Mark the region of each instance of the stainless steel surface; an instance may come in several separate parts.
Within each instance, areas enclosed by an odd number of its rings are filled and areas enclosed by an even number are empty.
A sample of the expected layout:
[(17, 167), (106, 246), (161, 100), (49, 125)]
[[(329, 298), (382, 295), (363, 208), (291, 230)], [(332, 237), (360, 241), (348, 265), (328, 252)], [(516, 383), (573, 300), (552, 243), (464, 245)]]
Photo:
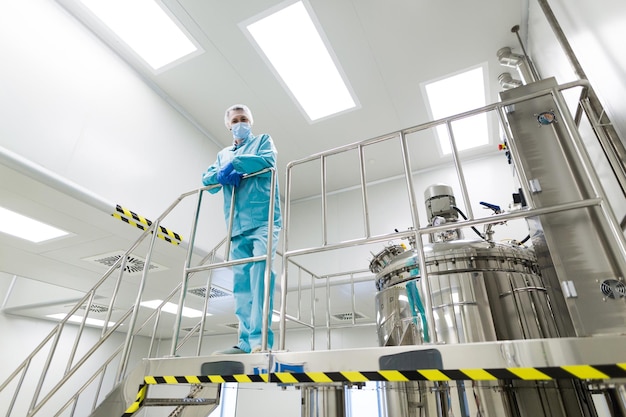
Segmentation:
[(424, 340), (424, 334), (421, 317), (416, 317), (408, 300), (407, 292), (405, 287), (401, 285), (395, 285), (377, 293), (375, 300), (377, 315), (377, 329), (379, 344), (381, 346), (402, 346), (419, 344), (423, 344)]
[[(403, 247), (396, 245), (389, 246), (375, 256), (370, 265), (370, 270), (376, 273), (378, 293), (376, 297), (377, 323), (380, 346), (422, 344), (434, 332), (434, 340), (448, 344), (473, 343), (497, 340), (559, 337), (550, 301), (533, 251), (519, 246), (482, 240), (452, 240), (424, 246), (425, 275), (420, 274), (417, 265), (418, 254), (412, 250), (402, 251)], [(580, 383), (573, 381), (548, 381), (540, 383), (521, 381), (472, 383), (470, 395), (463, 381), (444, 383), (401, 383), (387, 386), (389, 402), (385, 406), (392, 415), (411, 417), (424, 412), (439, 416), (450, 414), (493, 416), (587, 416), (594, 412), (593, 406), (578, 404), (591, 404), (591, 394)], [(440, 186), (440, 191), (429, 189), (424, 193), (430, 218), (455, 206), (453, 195), (441, 200), (434, 213), (431, 209), (432, 194), (452, 194)], [(421, 298), (430, 299), (435, 326), (430, 329), (423, 319), (425, 315)], [(418, 280), (429, 282), (430, 292), (419, 294), (416, 284)], [(419, 406), (408, 406), (411, 401)]]
[[(559, 316), (570, 317), (577, 336), (585, 336), (612, 333), (623, 333), (626, 329), (626, 303), (622, 300), (611, 300), (604, 298), (599, 285), (606, 279), (622, 280), (626, 275), (624, 268), (623, 237), (615, 235), (615, 221), (605, 215), (606, 211), (601, 205), (597, 207), (541, 216), (529, 222), (534, 233), (533, 240), (542, 271)], [(545, 95), (517, 103), (509, 109), (506, 117), (517, 139), (512, 152), (519, 154), (519, 161), (527, 178), (538, 180), (542, 191), (528, 196), (536, 207), (545, 207), (565, 201), (575, 201), (598, 197), (598, 185), (588, 176), (590, 167), (582, 160), (577, 159), (580, 153), (574, 138), (570, 137), (571, 127), (562, 107), (558, 112), (559, 105), (551, 95)], [(501, 93), (502, 99), (506, 100), (556, 85), (552, 78), (540, 82)], [(563, 281), (572, 281), (578, 294), (578, 298), (566, 298), (564, 304), (560, 286)], [(557, 122), (547, 126), (539, 125), (536, 115), (545, 111), (554, 111)], [(566, 323), (561, 325), (561, 332), (566, 335), (569, 327)], [(562, 307), (565, 303), (566, 312)]]
[(302, 405), (301, 417), (342, 417), (346, 416), (345, 398), (345, 388), (343, 384), (329, 385), (305, 385), (301, 387)]
[[(443, 369), (490, 369), (520, 367), (525, 368), (534, 368), (588, 364), (592, 365), (626, 363), (626, 353), (623, 348), (626, 342), (626, 336), (598, 336), (591, 338), (561, 338), (501, 341), (460, 344), (430, 344), (410, 346), (392, 346), (376, 348), (360, 348), (307, 352), (272, 352), (273, 360), (285, 363), (303, 363), (305, 372), (375, 371), (380, 370), (379, 357), (386, 355), (391, 355), (405, 352), (435, 350), (441, 354)], [(241, 359), (246, 361), (246, 371), (254, 370), (248, 363), (252, 358)], [(206, 358), (214, 361), (225, 358), (208, 357)], [(180, 364), (184, 364), (184, 358), (180, 358)], [(179, 360), (177, 357), (166, 361)], [(179, 372), (185, 371), (184, 366)]]

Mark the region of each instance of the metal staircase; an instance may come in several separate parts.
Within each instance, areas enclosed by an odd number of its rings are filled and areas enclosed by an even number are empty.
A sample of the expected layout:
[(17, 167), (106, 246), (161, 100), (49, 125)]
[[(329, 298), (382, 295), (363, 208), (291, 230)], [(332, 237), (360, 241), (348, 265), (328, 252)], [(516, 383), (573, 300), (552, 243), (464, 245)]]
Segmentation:
[[(211, 290), (211, 271), (238, 263), (267, 259), (263, 256), (229, 262), (227, 254), (219, 261), (218, 250), (229, 254), (227, 238), (223, 240), (205, 256), (198, 255), (194, 242), (203, 193), (220, 185), (212, 185), (183, 194), (152, 223), (130, 212), (124, 220), (130, 223), (136, 220), (142, 222), (144, 231), (128, 250), (113, 263), (102, 277), (28, 356), (0, 385), (0, 412), (7, 416), (73, 416), (77, 415), (112, 416), (125, 414), (138, 395), (137, 387), (143, 384), (145, 375), (150, 375), (155, 363), (149, 359), (157, 357), (158, 330), (164, 307), (171, 302), (179, 304), (175, 321), (171, 348), (168, 356), (174, 357), (196, 331), (203, 335), (206, 319), (205, 314), (193, 325), (185, 337), (179, 338), (189, 278), (198, 272), (207, 271), (206, 294)], [(148, 389), (144, 388), (141, 403), (136, 407), (160, 407), (168, 416), (193, 417), (207, 416), (219, 403), (219, 384), (198, 384), (188, 387), (168, 385), (165, 391), (161, 390), (159, 398), (146, 396)], [(141, 304), (148, 282), (157, 237), (181, 247), (186, 245), (187, 255), (182, 278), (157, 307), (149, 312)], [(190, 241), (183, 243), (181, 237), (160, 226), (162, 222), (183, 200), (195, 196), (197, 200)], [(90, 313), (97, 310), (107, 312), (102, 331), (96, 341), (84, 335)], [(128, 278), (130, 269), (126, 263), (135, 259), (142, 250), (147, 251), (139, 283)], [(270, 171), (274, 182), (276, 173), (273, 169), (266, 169), (243, 177), (244, 179)], [(77, 328), (67, 323), (82, 312), (82, 317)], [(198, 336), (197, 355), (201, 352), (203, 338)], [(128, 303), (130, 290), (136, 290), (133, 303)], [(74, 340), (69, 349), (64, 344), (72, 336)], [(58, 410), (51, 410), (51, 403), (61, 404)], [(209, 297), (205, 296), (204, 307), (206, 312)], [(200, 374), (199, 364), (196, 370), (188, 373)], [(199, 258), (197, 265), (192, 265), (193, 260)], [(64, 368), (60, 373), (55, 369), (60, 366)], [(109, 301), (105, 307), (102, 300)]]

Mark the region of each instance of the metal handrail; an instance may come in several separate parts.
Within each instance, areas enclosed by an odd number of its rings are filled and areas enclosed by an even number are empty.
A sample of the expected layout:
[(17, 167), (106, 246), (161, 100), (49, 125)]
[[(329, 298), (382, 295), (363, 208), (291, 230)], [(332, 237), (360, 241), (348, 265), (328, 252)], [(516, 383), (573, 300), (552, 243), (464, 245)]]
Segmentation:
[[(132, 244), (130, 248), (112, 264), (98, 281), (70, 310), (67, 314), (44, 339), (17, 367), (0, 385), (0, 392), (5, 389), (20, 375), (6, 415), (10, 417), (33, 359), (43, 352), (45, 347), (51, 343), (45, 362), (32, 396), (27, 416), (34, 416), (62, 387), (130, 316), (130, 321), (124, 343), (115, 350), (98, 370), (62, 407), (61, 412), (77, 401), (78, 397), (108, 366), (121, 353), (120, 363), (114, 382), (120, 382), (126, 373), (134, 337), (138, 335), (150, 321), (155, 321), (148, 353), (151, 357), (154, 338), (163, 305), (170, 300), (179, 292), (184, 293), (184, 283), (179, 283), (165, 299), (159, 308), (155, 309), (141, 324), (137, 321), (142, 292), (147, 276), (157, 234), (154, 232), (162, 221), (186, 198), (222, 186), (218, 184), (199, 188), (182, 194), (154, 221), (145, 230)], [(151, 233), (152, 237), (144, 265), (141, 282), (135, 303), (120, 317), (113, 326), (107, 326), (111, 321), (111, 313), (116, 302), (127, 259)], [(115, 283), (103, 330), (97, 342), (80, 358), (75, 358), (89, 312), (98, 291), (118, 267), (120, 272)], [(48, 391), (43, 398), (39, 399), (49, 369), (57, 353), (59, 340), (66, 324), (73, 315), (84, 305), (86, 308), (73, 344), (69, 351), (69, 357), (63, 375)], [(229, 240), (225, 238), (202, 259), (200, 265), (209, 260), (215, 264), (216, 252)], [(220, 267), (266, 259), (269, 255), (249, 258), (227, 264), (217, 263)], [(272, 171), (272, 181), (275, 181), (275, 169), (265, 169), (255, 173), (244, 175), (243, 179)], [(186, 278), (204, 268), (186, 268), (185, 274)], [(270, 202), (270, 213), (273, 226), (273, 208), (274, 198)], [(95, 408), (100, 392), (100, 387), (93, 402)], [(194, 229), (198, 221), (197, 212), (193, 222)], [(193, 243), (187, 249), (191, 255), (193, 249)], [(190, 338), (186, 337), (179, 346), (180, 347)], [(200, 325), (204, 327), (204, 316)], [(179, 316), (182, 311), (182, 302), (180, 307)], [(270, 268), (272, 262), (267, 262)]]
[[(585, 91), (590, 88), (589, 82), (583, 79), (553, 87), (546, 88), (528, 94), (522, 97), (505, 100), (461, 113), (365, 140), (356, 142), (318, 153), (288, 163), (286, 172), (285, 205), (284, 211), (283, 266), (281, 277), (281, 301), (284, 306), (287, 298), (288, 276), (288, 266), (292, 257), (386, 241), (390, 239), (412, 237), (415, 241), (420, 271), (426, 276), (425, 256), (421, 236), (439, 231), (449, 229), (449, 225), (439, 226), (420, 227), (418, 219), (412, 179), (413, 174), (408, 156), (406, 135), (445, 125), (448, 131), (452, 150), (452, 157), (461, 189), (461, 193), (469, 214), (468, 219), (454, 224), (459, 228), (499, 222), (537, 215), (584, 207), (599, 206), (605, 216), (610, 217), (604, 202), (606, 198), (596, 178), (591, 176), (595, 194), (582, 201), (575, 201), (548, 207), (536, 208), (532, 198), (532, 194), (528, 188), (528, 178), (519, 160), (515, 159), (516, 166), (520, 179), (520, 186), (527, 197), (527, 209), (507, 214), (499, 214), (483, 219), (475, 219), (470, 207), (465, 176), (462, 169), (450, 123), (469, 117), (492, 111), (497, 113), (511, 149), (516, 149), (515, 139), (505, 123), (506, 110), (517, 103), (552, 94), (563, 113), (567, 112), (562, 101), (558, 101), (559, 91), (580, 87)], [(400, 140), (404, 167), (404, 178), (407, 189), (413, 223), (412, 228), (406, 232), (373, 236), (370, 232), (368, 199), (366, 192), (366, 180), (363, 147), (390, 140)], [(357, 150), (359, 159), (361, 199), (365, 225), (363, 237), (344, 241), (329, 243), (326, 234), (327, 223), (326, 204), (326, 170), (325, 161), (330, 156), (344, 153)], [(321, 193), (322, 211), (321, 218), (323, 235), (321, 244), (314, 247), (291, 249), (289, 232), (291, 217), (292, 172), (299, 165), (318, 161), (321, 165)], [(620, 232), (616, 219), (610, 218), (611, 234), (620, 242), (618, 250), (625, 255), (624, 237)], [(279, 349), (285, 349), (285, 340), (286, 326), (281, 319), (280, 336), (281, 344)], [(428, 326), (434, 329), (434, 319), (430, 313), (430, 306), (425, 305)], [(429, 279), (420, 279), (423, 293), (429, 294)], [(590, 168), (588, 162), (579, 151), (585, 173), (589, 174)], [(570, 130), (575, 129), (569, 117), (564, 122)], [(511, 152), (513, 158), (518, 158), (517, 152)]]

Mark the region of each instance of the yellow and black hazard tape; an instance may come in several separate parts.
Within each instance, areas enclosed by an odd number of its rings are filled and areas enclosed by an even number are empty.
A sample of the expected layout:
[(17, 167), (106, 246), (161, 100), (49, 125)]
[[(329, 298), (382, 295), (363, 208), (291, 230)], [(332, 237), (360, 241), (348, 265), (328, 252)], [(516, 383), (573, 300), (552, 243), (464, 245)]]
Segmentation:
[(124, 413), (121, 417), (130, 417), (141, 408), (143, 404), (146, 397), (148, 385), (145, 384), (141, 384), (135, 401)]
[(528, 380), (591, 379), (596, 380), (622, 378), (626, 378), (626, 363), (604, 365), (575, 365), (555, 367), (521, 367), (486, 369), (457, 369), (449, 370), (431, 369), (406, 371), (390, 370), (384, 370), (367, 372), (359, 371), (324, 372), (309, 372), (299, 373), (279, 372), (267, 374), (253, 375), (240, 374), (236, 375), (175, 376), (146, 376), (144, 380), (146, 384), (186, 384), (240, 382), (312, 383), (353, 382), (384, 381), (394, 382), (409, 381), (435, 381), (468, 380), (480, 381), (487, 380)]
[(137, 396), (137, 400), (128, 409), (122, 417), (129, 417), (139, 409), (145, 398), (146, 389), (148, 385), (164, 384), (185, 384), (224, 383), (231, 382), (242, 383), (265, 382), (286, 384), (309, 383), (358, 383), (374, 381), (397, 382), (420, 381), (430, 381), (435, 382), (461, 380), (484, 381), (511, 380), (541, 381), (567, 379), (600, 380), (626, 378), (626, 363), (601, 365), (574, 365), (555, 367), (520, 367), (485, 369), (454, 369), (450, 370), (430, 369), (405, 371), (391, 370), (369, 371), (311, 372), (297, 373), (281, 372), (249, 375), (245, 374), (224, 375), (184, 376), (146, 376)]
[[(144, 231), (153, 223), (149, 220), (119, 205), (116, 205), (116, 213), (113, 213), (112, 216)], [(183, 240), (182, 236), (162, 226), (158, 226), (161, 233), (157, 233), (157, 237), (175, 245), (178, 245)]]

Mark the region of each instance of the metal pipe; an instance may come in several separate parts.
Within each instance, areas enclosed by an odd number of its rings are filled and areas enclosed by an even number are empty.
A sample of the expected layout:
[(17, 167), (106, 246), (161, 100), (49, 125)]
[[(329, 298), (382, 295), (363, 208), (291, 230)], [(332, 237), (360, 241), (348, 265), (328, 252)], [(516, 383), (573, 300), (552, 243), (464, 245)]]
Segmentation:
[(228, 225), (227, 230), (227, 238), (225, 246), (225, 251), (224, 258), (226, 261), (230, 260), (230, 249), (232, 236), (232, 232), (234, 219), (235, 197), (236, 194), (234, 188), (231, 197), (229, 217)]
[(503, 47), (497, 51), (496, 55), (500, 64), (503, 66), (516, 69), (520, 75), (522, 83), (525, 84), (531, 83), (537, 80), (532, 72), (526, 59), (523, 55), (514, 54), (510, 47)]
[(268, 335), (271, 317), (270, 316), (271, 312), (269, 304), (270, 302), (270, 297), (273, 295), (270, 290), (271, 276), (272, 272), (274, 223), (275, 203), (276, 173), (275, 169), (271, 169), (270, 192), (269, 198), (268, 219), (267, 248), (265, 261), (264, 282), (264, 291), (263, 306), (262, 310), (263, 314), (262, 323), (262, 351), (268, 351)]
[[(197, 229), (198, 220), (202, 202), (203, 191), (199, 191), (195, 208), (192, 225), (190, 233), (189, 244), (187, 251), (185, 265), (181, 285), (181, 290), (179, 296), (179, 300), (176, 317), (174, 324), (170, 353), (171, 357), (176, 355), (176, 347), (178, 340), (182, 318), (189, 277), (188, 269), (191, 265)], [(231, 215), (229, 227), (232, 227), (232, 214), (234, 199), (231, 202)], [(235, 194), (235, 192), (233, 188), (233, 198)]]
[(285, 201), (287, 202), (282, 213), (284, 230), (281, 250), (283, 255), (283, 261), (281, 267), (281, 275), (280, 279), (281, 293), (281, 308), (279, 328), (279, 350), (285, 350), (285, 338), (286, 334), (285, 317), (285, 312), (287, 300), (287, 278), (289, 262), (289, 257), (285, 255), (285, 254), (288, 249), (289, 240), (290, 204), (288, 204), (291, 193), (292, 179), (291, 174), (291, 170), (288, 165), (286, 172), (285, 189)]
[[(30, 364), (30, 359), (28, 359), (25, 367), (22, 373), (18, 382), (11, 401), (8, 408), (6, 416), (10, 416), (17, 399), (17, 397), (20, 391)], [(7, 382), (11, 380), (12, 380), (12, 376), (11, 378), (7, 380)], [(0, 388), (0, 392), (1, 392), (3, 388), (4, 387)]]
[(13, 275), (11, 282), (6, 292), (6, 294), (2, 304), (0, 307), (0, 310), (3, 310), (6, 306), (7, 304), (14, 287), (17, 280), (17, 275)]
[(30, 415), (36, 407), (39, 395), (40, 395), (43, 384), (51, 363), (59, 341), (61, 332), (64, 326), (67, 321), (68, 317), (66, 316), (59, 324), (56, 328), (56, 332), (48, 355), (41, 374), (36, 387), (28, 410), (28, 414)]
[(311, 275), (311, 317), (310, 322), (311, 320), (312, 331), (311, 350), (315, 350), (315, 329), (316, 307), (316, 303), (315, 305), (316, 299), (315, 297), (316, 293), (316, 288), (314, 284), (313, 286), (313, 275)]
[(603, 152), (606, 157), (619, 184), (623, 194), (626, 195), (626, 173), (624, 164), (619, 158), (617, 153), (614, 148), (610, 139), (600, 122), (596, 117), (595, 113), (591, 107), (588, 99), (580, 97), (582, 98), (579, 102), (581, 107), (585, 113), (595, 133), (602, 148)]
[[(207, 313), (210, 299), (212, 284), (212, 270), (208, 272), (207, 282), (205, 288), (205, 298), (203, 306), (203, 315), (200, 324), (198, 342), (196, 351), (196, 355), (200, 357), (204, 336), (203, 338), (206, 325), (206, 321)], [(211, 260), (212, 263), (214, 261), (214, 257)]]
[[(366, 146), (397, 138), (402, 132), (406, 135), (429, 129), (444, 124), (449, 121), (453, 121), (458, 120), (504, 107), (523, 101), (550, 94), (552, 88), (547, 88), (529, 94), (522, 97), (505, 100), (480, 107), (450, 116), (427, 122), (391, 133), (379, 136), (362, 141), (349, 144), (329, 150), (311, 155), (311, 156), (289, 162), (287, 165), (288, 170), (292, 169), (294, 166), (310, 162), (319, 159), (323, 156), (329, 156), (345, 152), (346, 151), (356, 149), (360, 146)], [(558, 85), (560, 91), (578, 87), (588, 88), (590, 83), (586, 80), (582, 79)]]
[[(408, 188), (409, 200), (411, 208), (411, 213), (413, 225), (413, 229), (406, 237), (413, 235), (415, 239), (415, 249), (418, 253), (418, 260), (421, 275), (420, 284), (423, 290), (423, 294), (431, 294), (429, 281), (426, 269), (423, 242), (419, 233), (420, 226), (412, 175), (408, 146), (405, 132), (400, 132), (400, 138), (406, 184)], [(432, 329), (435, 329), (435, 321), (432, 312), (432, 304), (429, 297), (423, 297), (427, 325)]]
[(515, 33), (519, 44), (523, 54), (524, 60), (529, 69), (535, 82), (541, 79), (541, 78), (532, 61), (527, 53), (521, 38), (519, 34), (519, 29), (520, 29), (519, 25), (512, 26), (511, 32)]
[(516, 88), (524, 84), (521, 81), (513, 78), (510, 73), (506, 72), (505, 72), (503, 73), (502, 73), (498, 76), (498, 80), (501, 87), (506, 90), (509, 89)]
[(356, 325), (356, 302), (355, 289), (354, 276), (352, 273), (350, 276), (351, 293), (351, 297), (352, 317), (352, 325)]
[(76, 335), (75, 340), (70, 353), (68, 359), (66, 367), (65, 374), (67, 374), (72, 365), (73, 360), (81, 337), (84, 330), (85, 324), (90, 310), (93, 303), (95, 292), (92, 291), (88, 301), (85, 307), (85, 311), (82, 318)]
[(148, 357), (153, 357), (153, 352), (155, 344), (156, 336), (160, 322), (160, 321), (162, 310), (163, 309), (159, 308), (155, 310), (156, 316), (153, 327), (151, 335), (150, 340), (148, 351)]
[(261, 255), (252, 257), (245, 258), (223, 262), (216, 263), (209, 265), (203, 265), (192, 267), (187, 270), (190, 274), (193, 273), (210, 270), (216, 269), (253, 262), (261, 261), (265, 259), (265, 255)]
[[(495, 214), (487, 218), (480, 219), (459, 221), (455, 223), (455, 227), (460, 228), (491, 223), (497, 223), (520, 218), (531, 217), (563, 211), (600, 205), (602, 199), (592, 198), (586, 200), (570, 202), (546, 207), (515, 211), (509, 213)], [(290, 255), (296, 256), (357, 246), (369, 243), (376, 243), (410, 236), (417, 233), (422, 235), (451, 229), (449, 224), (445, 224), (440, 226), (430, 226), (413, 231), (407, 231), (375, 236), (367, 239), (355, 239), (334, 244), (321, 248), (310, 248), (300, 249), (292, 251)]]
[(325, 246), (328, 242), (327, 215), (327, 175), (326, 156), (322, 156), (320, 159), (321, 163), (321, 174), (322, 180), (321, 184), (322, 208), (322, 242)]
[(91, 356), (104, 342), (107, 338), (117, 330), (121, 326), (121, 322), (125, 320), (129, 316), (130, 312), (127, 312), (120, 321), (108, 331), (106, 336), (104, 339), (100, 339), (77, 363), (70, 371), (67, 375), (64, 376), (36, 406), (27, 416), (34, 416), (52, 397), (61, 387), (66, 382), (71, 378), (74, 374)]
[(331, 330), (330, 315), (331, 305), (330, 288), (330, 284), (329, 286), (330, 281), (328, 277), (326, 279), (326, 299), (327, 303), (326, 316), (327, 350), (331, 350)]
[(298, 267), (298, 276), (297, 297), (297, 306), (298, 304), (297, 313), (297, 319), (300, 320), (301, 318), (302, 295), (302, 269)]
[(157, 230), (161, 220), (159, 217), (152, 225), (154, 232), (151, 239), (140, 281), (138, 292), (136, 297), (128, 330), (126, 336), (115, 382), (121, 382), (127, 368), (127, 364), (133, 339), (133, 334), (139, 313), (140, 305), (146, 283), (152, 255), (157, 236), (156, 230)]
[(113, 292), (110, 299), (107, 312), (101, 334), (101, 338), (106, 332), (106, 330), (111, 319), (112, 314), (115, 303), (121, 284), (122, 279), (125, 269), (128, 257), (123, 255), (123, 259), (120, 266), (120, 270), (114, 288)]
[(470, 219), (474, 220), (474, 216), (465, 180), (465, 178), (459, 156), (455, 138), (454, 137), (454, 133), (451, 124), (451, 122), (447, 122), (446, 125), (450, 140), (451, 151), (457, 175), (457, 177), (460, 186), (466, 211)]
[(368, 237), (371, 235), (370, 224), (369, 211), (369, 207), (367, 193), (367, 184), (365, 168), (364, 159), (364, 149), (362, 145), (358, 147), (359, 159), (360, 176), (361, 186), (361, 191), (363, 210), (364, 222), (364, 226), (365, 236)]

